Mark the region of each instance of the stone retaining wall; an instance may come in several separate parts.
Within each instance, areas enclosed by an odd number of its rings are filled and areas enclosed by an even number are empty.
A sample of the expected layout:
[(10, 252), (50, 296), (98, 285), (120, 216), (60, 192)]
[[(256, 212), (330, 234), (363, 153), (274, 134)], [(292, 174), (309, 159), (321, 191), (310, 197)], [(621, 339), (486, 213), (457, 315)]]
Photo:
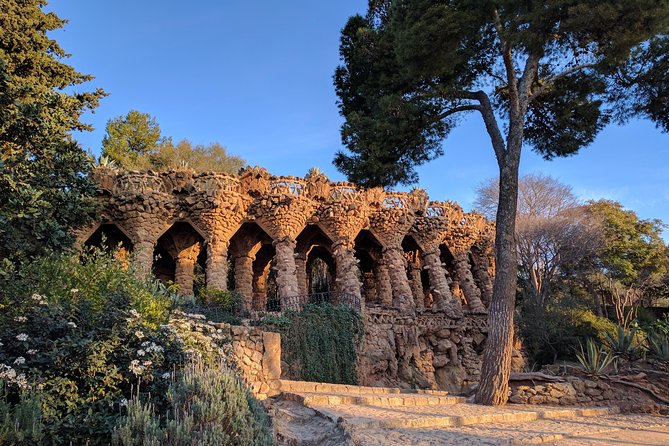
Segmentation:
[(281, 356), (280, 334), (276, 333), (263, 331), (256, 327), (230, 326), (232, 344), (236, 362), (244, 378), (248, 383), (253, 393), (257, 398), (262, 399), (276, 395), (280, 392)]
[(565, 382), (551, 383), (540, 385), (527, 385), (517, 384), (512, 386), (510, 399), (510, 403), (529, 404), (568, 405), (573, 405), (577, 404), (581, 405), (600, 404), (615, 399), (614, 392), (609, 383), (599, 380), (586, 380), (575, 377), (565, 377)]

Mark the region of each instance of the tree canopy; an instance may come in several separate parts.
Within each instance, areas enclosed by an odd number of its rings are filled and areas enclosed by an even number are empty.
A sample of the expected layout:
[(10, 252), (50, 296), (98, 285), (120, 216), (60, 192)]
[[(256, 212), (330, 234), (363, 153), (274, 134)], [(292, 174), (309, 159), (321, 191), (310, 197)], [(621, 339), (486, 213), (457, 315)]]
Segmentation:
[(188, 168), (198, 171), (217, 171), (235, 174), (246, 163), (241, 157), (228, 154), (227, 149), (218, 143), (213, 143), (206, 145), (194, 145), (186, 139), (180, 141), (175, 145), (170, 137), (162, 136), (159, 125), (154, 117), (147, 113), (132, 110), (124, 116), (120, 116), (109, 120), (106, 127), (106, 132), (103, 142), (102, 155), (119, 167), (124, 169), (139, 170), (167, 170), (173, 168)]
[(669, 97), (666, 48), (669, 44), (669, 0), (612, 0), (596, 2), (581, 0), (522, 1), (514, 0), (370, 0), (366, 16), (352, 16), (342, 30), (340, 52), (343, 63), (335, 72), (334, 82), (343, 118), (342, 139), (348, 151), (337, 153), (334, 163), (351, 180), (366, 186), (386, 186), (417, 181), (415, 167), (442, 154), (442, 141), (464, 113), (477, 113), (483, 120), (501, 174), (496, 221), (497, 272), (489, 314), (489, 328), (476, 402), (501, 405), (507, 400), (513, 336), (512, 324), (517, 277), (517, 255), (515, 233), (520, 155), (524, 142), (546, 158), (573, 155), (593, 141), (598, 132), (611, 120), (624, 121), (634, 115), (648, 118), (667, 131), (669, 116)]
[[(136, 110), (131, 110), (125, 116), (119, 116), (109, 120), (106, 125), (106, 133), (102, 142), (102, 155), (115, 162), (120, 166), (128, 166), (150, 168), (150, 157), (164, 141), (161, 135), (161, 131), (156, 119), (147, 113), (143, 113)], [(146, 166), (141, 165), (146, 162)]]
[(91, 130), (90, 126), (80, 120), (84, 112), (95, 108), (105, 93), (101, 88), (90, 92), (73, 92), (74, 87), (90, 81), (93, 77), (78, 72), (64, 61), (68, 56), (55, 40), (47, 34), (62, 27), (65, 22), (54, 13), (47, 13), (42, 10), (46, 3), (42, 0), (3, 0), (0, 4), (0, 145), (2, 152), (0, 159), (0, 258), (18, 258), (24, 255), (32, 256), (48, 250), (57, 250), (67, 246), (73, 241), (68, 229), (89, 222), (95, 209), (91, 196), (96, 189), (86, 174), (92, 164), (90, 158), (70, 136), (71, 131)]

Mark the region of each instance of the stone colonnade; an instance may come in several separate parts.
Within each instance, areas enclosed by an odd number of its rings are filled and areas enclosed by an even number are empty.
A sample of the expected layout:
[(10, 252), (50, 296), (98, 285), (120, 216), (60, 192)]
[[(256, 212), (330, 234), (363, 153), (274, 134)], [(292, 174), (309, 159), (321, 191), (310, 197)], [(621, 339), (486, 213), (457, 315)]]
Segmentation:
[[(176, 281), (183, 294), (192, 294), (196, 271), (202, 271), (207, 287), (222, 289), (233, 287), (241, 294), (248, 309), (262, 309), (271, 293), (280, 299), (311, 294), (319, 285), (334, 293), (358, 299), (367, 307), (392, 308), (405, 315), (427, 310), (443, 312), (450, 317), (461, 318), (464, 310), (483, 314), (492, 294), (494, 227), (479, 214), (465, 213), (457, 204), (450, 202), (430, 202), (422, 189), (406, 193), (359, 188), (349, 183), (333, 183), (321, 174), (302, 178), (273, 176), (258, 167), (243, 169), (237, 177), (216, 173), (197, 174), (189, 171), (152, 172), (122, 171), (100, 167), (92, 174), (100, 187), (100, 198), (104, 211), (99, 225), (81, 229), (77, 235), (82, 241), (91, 240), (94, 234), (111, 226), (119, 229), (130, 241), (138, 274), (155, 273), (158, 277)], [(324, 285), (314, 278), (315, 264), (327, 269), (328, 283)]]

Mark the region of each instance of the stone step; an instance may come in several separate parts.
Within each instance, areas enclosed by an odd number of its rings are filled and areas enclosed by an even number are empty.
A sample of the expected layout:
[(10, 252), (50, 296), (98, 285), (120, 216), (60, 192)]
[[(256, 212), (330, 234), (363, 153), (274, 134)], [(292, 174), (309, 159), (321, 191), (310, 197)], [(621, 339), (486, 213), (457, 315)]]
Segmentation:
[(390, 428), (394, 429), (409, 428), (438, 428), (467, 426), (494, 423), (507, 423), (528, 422), (536, 420), (555, 419), (565, 419), (579, 417), (595, 417), (606, 416), (618, 412), (617, 408), (602, 407), (592, 408), (535, 407), (528, 409), (522, 409), (505, 407), (501, 408), (463, 403), (450, 405), (403, 407), (403, 412), (396, 409), (372, 406), (344, 405), (311, 405), (310, 407), (323, 416), (340, 422), (345, 429), (367, 429)]
[(425, 394), (374, 394), (352, 393), (335, 393), (283, 392), (283, 396), (286, 400), (298, 402), (308, 407), (315, 406), (352, 405), (387, 407), (414, 406), (426, 406), (447, 405), (464, 403), (466, 399), (459, 397)]
[(375, 387), (313, 382), (286, 380), (281, 380), (281, 391), (285, 392), (302, 393), (306, 392), (311, 393), (336, 393), (359, 394), (419, 394), (444, 396), (449, 395), (447, 391), (424, 389), (402, 389), (394, 387)]
[[(510, 424), (500, 423), (490, 423), (466, 426), (419, 429), (408, 428), (404, 429), (357, 429), (349, 431), (353, 444), (369, 446), (408, 445), (438, 445), (442, 446), (503, 445), (554, 444), (575, 446), (593, 445), (651, 445), (664, 446), (669, 445), (669, 417), (645, 415), (616, 415), (586, 418), (578, 417), (572, 418), (544, 419)], [(650, 440), (651, 435), (655, 441)]]

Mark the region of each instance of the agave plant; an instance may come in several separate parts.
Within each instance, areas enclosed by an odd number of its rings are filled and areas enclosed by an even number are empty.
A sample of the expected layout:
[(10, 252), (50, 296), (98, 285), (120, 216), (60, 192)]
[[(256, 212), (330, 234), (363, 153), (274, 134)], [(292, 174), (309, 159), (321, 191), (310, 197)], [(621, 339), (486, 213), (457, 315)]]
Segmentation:
[(615, 333), (607, 333), (607, 336), (610, 348), (613, 353), (618, 356), (631, 361), (643, 357), (644, 352), (642, 347), (637, 340), (639, 335), (637, 328), (626, 329), (617, 325)]
[(591, 376), (597, 377), (603, 375), (605, 370), (612, 365), (616, 357), (613, 353), (607, 351), (589, 338), (586, 342), (586, 347), (584, 351), (583, 345), (579, 343), (579, 351), (576, 351), (576, 356), (585, 373)]
[(649, 331), (647, 339), (650, 352), (654, 355), (659, 359), (663, 361), (669, 361), (669, 336), (659, 331), (652, 330)]
[(97, 166), (103, 168), (117, 168), (117, 166), (115, 162), (110, 158), (104, 155), (101, 155), (98, 159)]

